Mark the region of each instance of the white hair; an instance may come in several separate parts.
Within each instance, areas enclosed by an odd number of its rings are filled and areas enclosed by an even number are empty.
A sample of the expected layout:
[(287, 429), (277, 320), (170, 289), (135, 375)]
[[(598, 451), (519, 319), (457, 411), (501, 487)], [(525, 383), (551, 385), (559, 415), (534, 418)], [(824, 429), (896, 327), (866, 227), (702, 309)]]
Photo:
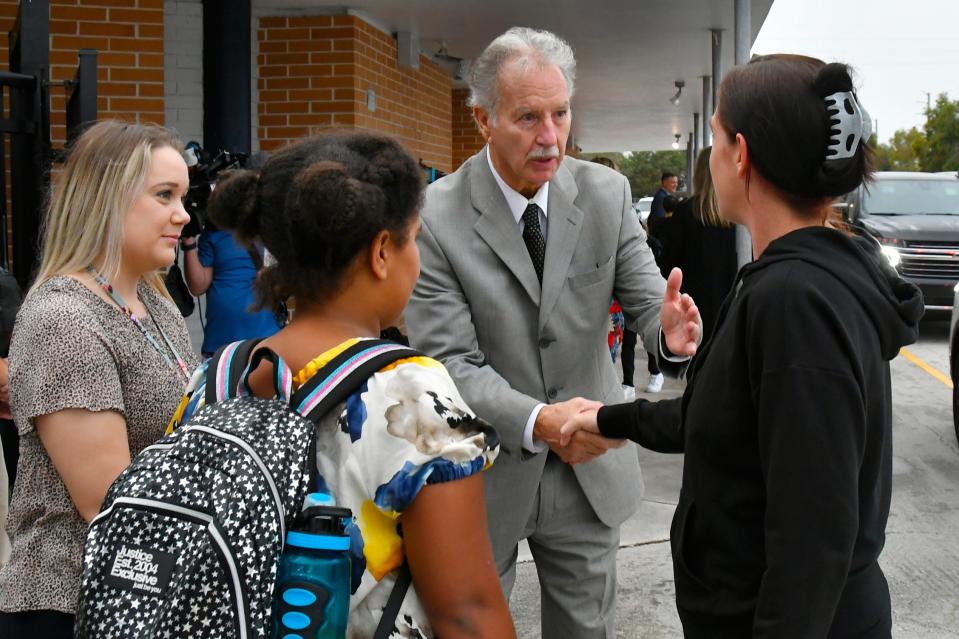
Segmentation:
[(551, 32), (522, 27), (513, 27), (492, 41), (483, 52), (470, 66), (469, 81), (470, 95), (466, 104), (471, 107), (480, 107), (487, 111), (495, 122), (495, 111), (498, 98), (498, 77), (505, 64), (518, 60), (524, 69), (534, 65), (541, 67), (556, 66), (564, 76), (570, 97), (573, 95), (576, 66), (575, 58), (572, 49), (566, 41)]

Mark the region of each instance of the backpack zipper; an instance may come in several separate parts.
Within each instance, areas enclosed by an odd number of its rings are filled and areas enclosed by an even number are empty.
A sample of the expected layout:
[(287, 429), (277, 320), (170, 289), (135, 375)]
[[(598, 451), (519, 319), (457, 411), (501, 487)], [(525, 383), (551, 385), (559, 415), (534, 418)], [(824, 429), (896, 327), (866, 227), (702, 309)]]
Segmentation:
[(139, 452), (138, 455), (149, 451), (162, 450), (168, 450), (172, 448), (177, 444), (173, 443), (158, 443), (146, 447), (140, 450), (140, 454)]
[(111, 505), (100, 513), (91, 521), (90, 526), (95, 526), (115, 508), (119, 506), (126, 506), (132, 509), (155, 511), (170, 513), (179, 518), (191, 519), (206, 524), (206, 530), (218, 549), (227, 567), (233, 585), (234, 601), (237, 613), (240, 639), (247, 639), (248, 635), (247, 628), (249, 621), (247, 615), (246, 607), (242, 594), (242, 586), (235, 556), (229, 546), (223, 538), (213, 517), (205, 512), (154, 500), (130, 497), (119, 497)]

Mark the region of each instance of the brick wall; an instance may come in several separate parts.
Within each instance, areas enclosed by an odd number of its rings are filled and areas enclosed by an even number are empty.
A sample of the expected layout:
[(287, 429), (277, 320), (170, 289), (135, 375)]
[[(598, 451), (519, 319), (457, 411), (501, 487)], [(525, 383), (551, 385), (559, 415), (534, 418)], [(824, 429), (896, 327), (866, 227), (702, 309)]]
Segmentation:
[(202, 56), (203, 46), (203, 16), (201, 0), (167, 0), (164, 4), (164, 125), (178, 132), (184, 142), (194, 140), (203, 143), (203, 74)]
[[(98, 117), (163, 124), (164, 120), (164, 23), (163, 0), (54, 0), (51, 4), (51, 80), (56, 83), (73, 77), (77, 61), (76, 52), (80, 47), (98, 49)], [(65, 139), (65, 92), (54, 89), (51, 93), (51, 133), (55, 143)]]
[(466, 104), (469, 93), (469, 89), (453, 89), (452, 94), (452, 164), (455, 171), (464, 161), (476, 153), (484, 146), (485, 142), (473, 118), (471, 109)]
[[(81, 47), (98, 49), (98, 89), (100, 118), (113, 117), (143, 122), (163, 123), (163, 0), (54, 0), (50, 5), (50, 78), (53, 83), (51, 90), (51, 136), (56, 145), (65, 140), (65, 113), (66, 95), (61, 82), (73, 78), (78, 61), (77, 52)], [(12, 27), (19, 2), (15, 0), (0, 0), (0, 68), (8, 69), (8, 32)]]
[[(53, 0), (50, 4), (50, 56), (51, 136), (54, 147), (61, 147), (66, 137), (66, 94), (61, 82), (73, 78), (78, 63), (77, 52), (81, 47), (98, 49), (98, 114), (100, 118), (118, 118), (132, 121), (164, 123), (164, 0)], [(8, 70), (8, 32), (13, 26), (19, 2), (15, 0), (0, 0), (0, 68)], [(8, 219), (8, 230), (12, 227)], [(9, 156), (8, 148), (3, 151)]]
[[(268, 16), (260, 18), (258, 28), (258, 135), (261, 149), (270, 150), (304, 136), (329, 128), (375, 130), (396, 136), (415, 157), (425, 164), (447, 172), (452, 169), (451, 79), (443, 70), (421, 55), (419, 70), (398, 66), (396, 42), (392, 37), (355, 16), (337, 15), (333, 16)], [(375, 111), (368, 108), (368, 91), (375, 94)]]

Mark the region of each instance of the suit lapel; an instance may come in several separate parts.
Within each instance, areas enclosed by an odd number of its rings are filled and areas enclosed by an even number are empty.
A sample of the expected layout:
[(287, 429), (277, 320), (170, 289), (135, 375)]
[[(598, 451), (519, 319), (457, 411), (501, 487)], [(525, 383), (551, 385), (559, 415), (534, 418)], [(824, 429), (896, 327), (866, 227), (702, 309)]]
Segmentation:
[(548, 230), (543, 282), (539, 318), (540, 328), (544, 326), (565, 284), (573, 253), (580, 236), (584, 214), (574, 203), (578, 193), (578, 188), (572, 175), (565, 165), (561, 164), (550, 184), (548, 207)]
[[(469, 172), (471, 201), (474, 208), (481, 214), (474, 227), (476, 231), (520, 282), (534, 304), (540, 305), (540, 286), (527, 249), (504, 196), (488, 166), (485, 147), (470, 160)], [(549, 267), (549, 239), (547, 245), (546, 267)]]

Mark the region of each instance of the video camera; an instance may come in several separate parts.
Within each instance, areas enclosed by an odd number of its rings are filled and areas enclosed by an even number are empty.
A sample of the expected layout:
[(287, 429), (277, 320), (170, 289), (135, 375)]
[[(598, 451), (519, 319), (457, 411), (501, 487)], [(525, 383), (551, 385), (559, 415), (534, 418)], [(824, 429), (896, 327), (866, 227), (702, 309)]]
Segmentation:
[(190, 222), (183, 228), (182, 237), (194, 237), (200, 234), (207, 225), (206, 214), (207, 203), (221, 171), (245, 167), (248, 158), (248, 154), (226, 151), (221, 151), (213, 157), (196, 142), (189, 142), (183, 154), (189, 170), (189, 188), (184, 200), (184, 207), (191, 217)]

